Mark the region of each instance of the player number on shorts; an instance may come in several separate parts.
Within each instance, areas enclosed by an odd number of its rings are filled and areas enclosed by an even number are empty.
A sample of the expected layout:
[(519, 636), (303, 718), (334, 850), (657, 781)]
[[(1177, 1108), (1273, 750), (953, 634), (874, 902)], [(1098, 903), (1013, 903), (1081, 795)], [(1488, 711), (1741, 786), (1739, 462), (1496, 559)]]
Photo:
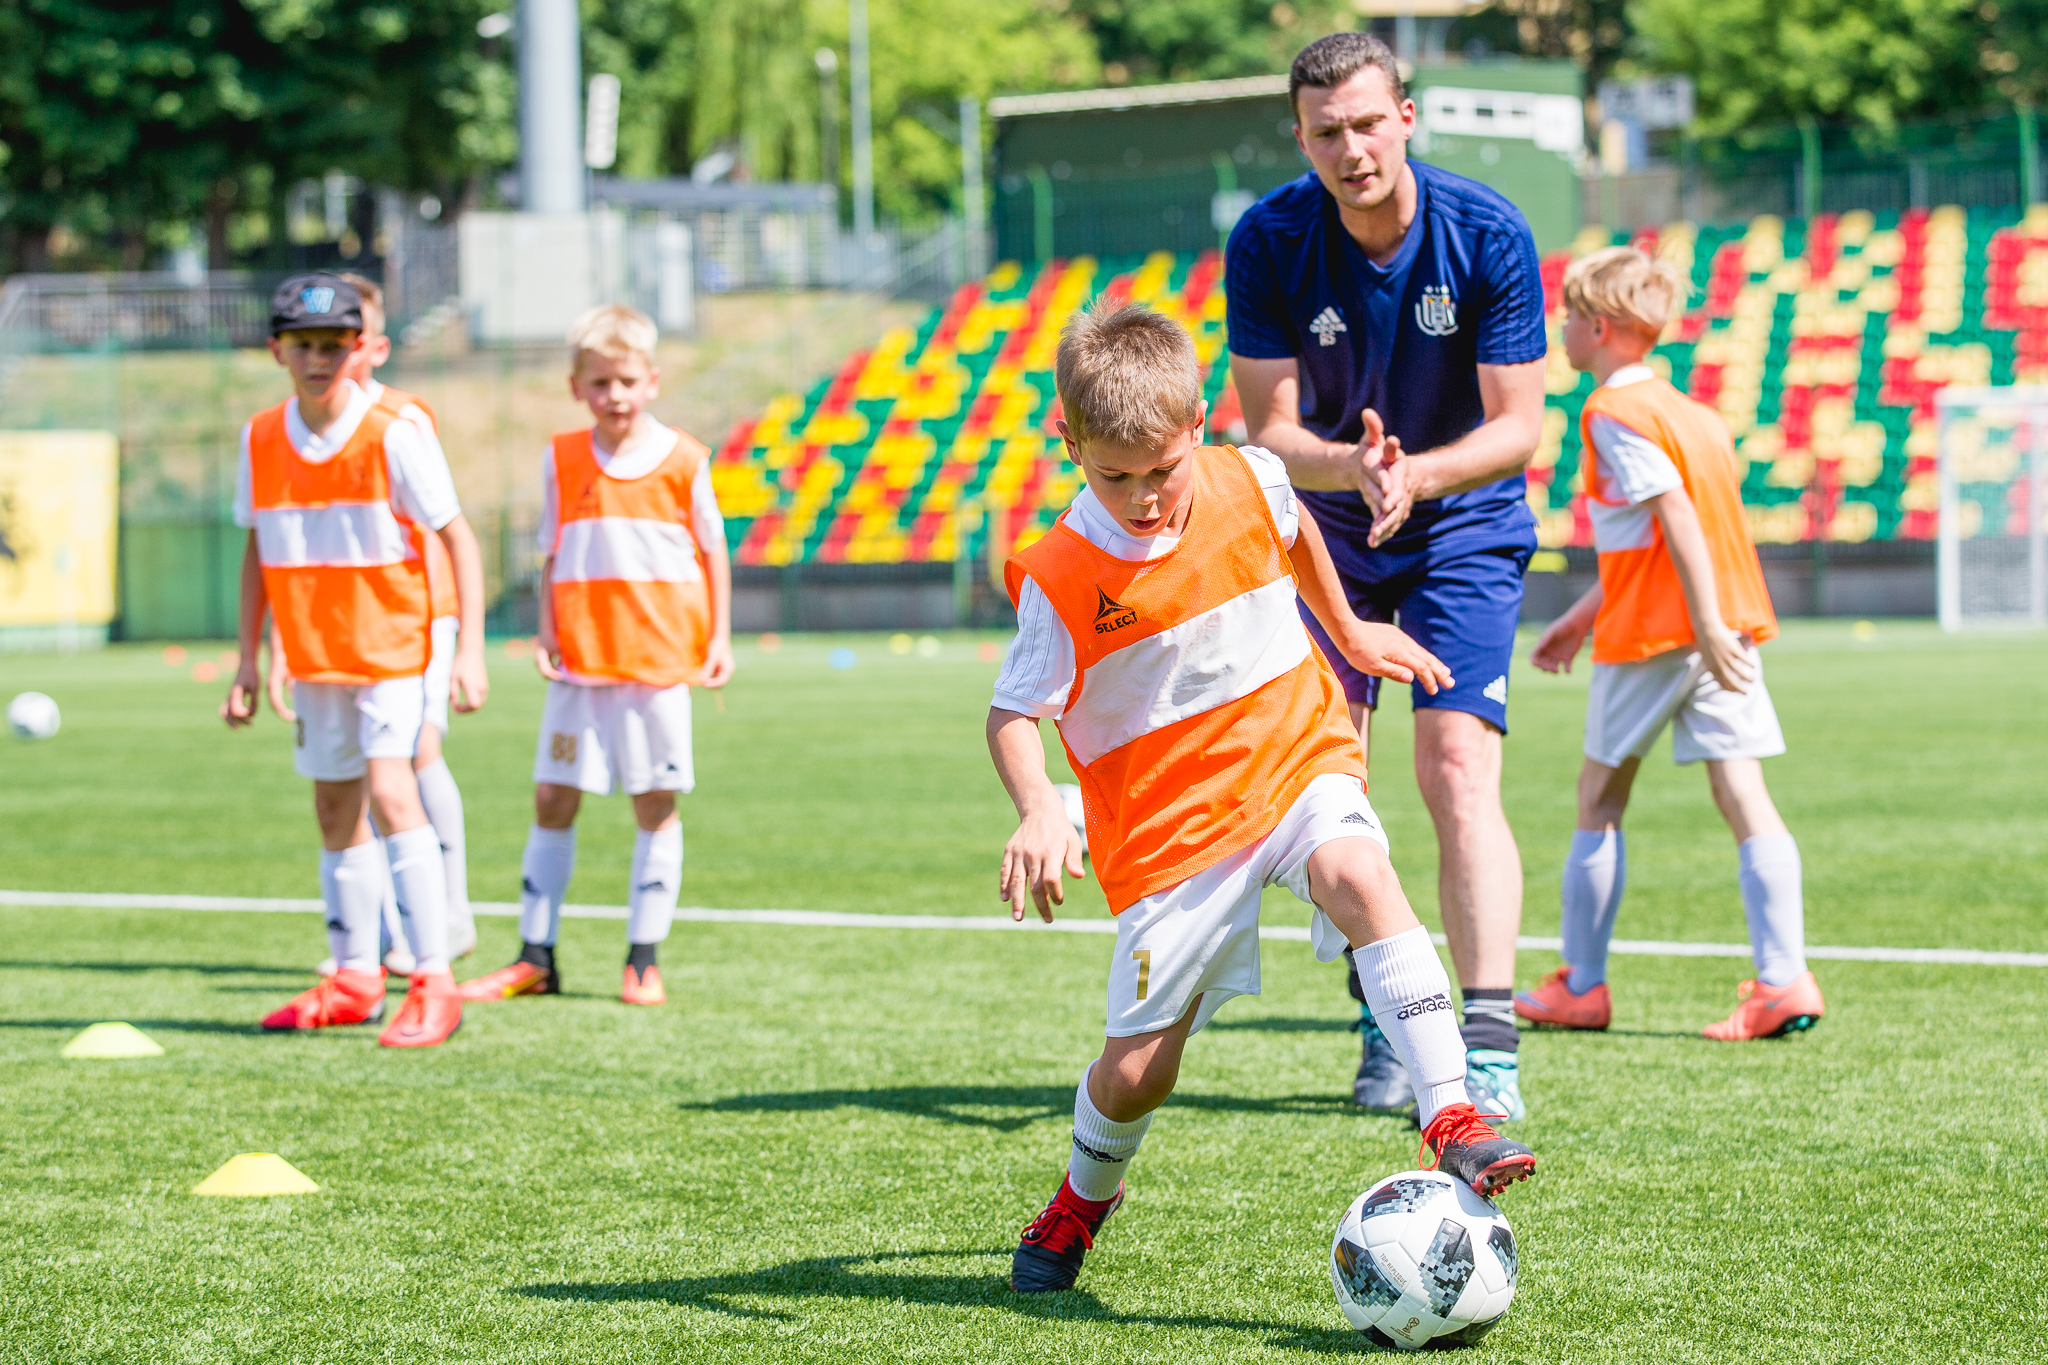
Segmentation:
[(1135, 999), (1140, 1000), (1147, 999), (1151, 956), (1151, 950), (1134, 950), (1131, 955), (1138, 965)]
[(579, 736), (572, 734), (554, 733), (551, 738), (550, 755), (553, 762), (571, 764), (576, 761)]

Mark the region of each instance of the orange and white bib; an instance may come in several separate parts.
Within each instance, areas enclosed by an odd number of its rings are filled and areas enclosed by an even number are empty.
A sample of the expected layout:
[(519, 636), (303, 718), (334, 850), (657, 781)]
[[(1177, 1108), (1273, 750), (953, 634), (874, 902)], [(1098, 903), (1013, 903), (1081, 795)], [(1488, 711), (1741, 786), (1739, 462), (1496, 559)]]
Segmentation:
[[(1727, 426), (1717, 413), (1681, 393), (1663, 379), (1651, 377), (1617, 387), (1602, 385), (1586, 400), (1581, 417), (1582, 448), (1592, 457), (1594, 418), (1607, 416), (1656, 445), (1671, 459), (1696, 510), (1709, 550), (1724, 624), (1758, 643), (1777, 634), (1776, 619), (1741, 504), (1741, 470)], [(1594, 624), (1593, 661), (1604, 664), (1636, 662), (1695, 642), (1682, 587), (1659, 523), (1650, 518), (1647, 543), (1598, 555), (1603, 602)], [(1626, 500), (1599, 475), (1599, 460), (1589, 458), (1588, 498), (1595, 503), (1616, 508)]]
[(304, 461), (292, 447), (286, 429), (286, 405), (281, 404), (252, 418), (249, 439), (252, 506), (265, 587), (292, 677), (304, 682), (360, 685), (424, 674), (430, 651), (429, 594), (419, 528), (395, 509), (383, 438), (393, 417), (372, 405), (342, 450), (325, 462)]
[[(459, 602), (451, 559), (437, 534), (423, 534), (422, 540), (431, 600), (431, 614), (434, 619), (459, 615)], [(382, 384), (375, 404), (397, 418), (408, 405), (417, 407), (427, 418), (438, 438), (438, 417), (422, 397)]]
[(1014, 604), (1026, 575), (1038, 584), (1074, 641), (1077, 672), (1057, 728), (1083, 792), (1090, 847), (1112, 912), (1186, 879), (1268, 835), (1312, 779), (1331, 772), (1366, 778), (1366, 763), (1337, 678), (1309, 638), (1297, 611), (1294, 574), (1264, 494), (1244, 457), (1231, 447), (1200, 447), (1195, 453), (1189, 517), (1178, 546), (1153, 560), (1128, 562), (1094, 546), (1062, 521), (1005, 565), (1008, 591)]
[(552, 449), (557, 505), (556, 531), (552, 547), (551, 601), (555, 628), (565, 669), (580, 677), (667, 687), (700, 680), (711, 632), (709, 593), (690, 521), (693, 480), (710, 451), (681, 431), (674, 448), (656, 469), (635, 479), (613, 479), (597, 461), (589, 429), (555, 435)]

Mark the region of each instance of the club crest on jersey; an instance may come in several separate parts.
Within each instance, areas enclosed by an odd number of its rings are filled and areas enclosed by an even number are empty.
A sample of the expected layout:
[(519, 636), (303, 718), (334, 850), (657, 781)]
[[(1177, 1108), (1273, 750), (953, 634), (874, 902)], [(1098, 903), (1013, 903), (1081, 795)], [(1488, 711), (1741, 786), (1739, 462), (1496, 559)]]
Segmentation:
[(1454, 334), (1458, 330), (1456, 301), (1448, 286), (1424, 286), (1415, 309), (1417, 327), (1426, 335), (1442, 337)]
[(1094, 631), (1099, 634), (1107, 634), (1136, 623), (1139, 613), (1119, 603), (1098, 586), (1098, 608), (1094, 622)]
[(302, 290), (302, 303), (310, 313), (324, 315), (331, 311), (335, 296), (334, 288), (326, 286), (313, 286)]
[(1327, 306), (1314, 318), (1308, 329), (1318, 337), (1320, 345), (1326, 347), (1335, 346), (1337, 333), (1347, 332), (1348, 328), (1342, 318), (1332, 306)]

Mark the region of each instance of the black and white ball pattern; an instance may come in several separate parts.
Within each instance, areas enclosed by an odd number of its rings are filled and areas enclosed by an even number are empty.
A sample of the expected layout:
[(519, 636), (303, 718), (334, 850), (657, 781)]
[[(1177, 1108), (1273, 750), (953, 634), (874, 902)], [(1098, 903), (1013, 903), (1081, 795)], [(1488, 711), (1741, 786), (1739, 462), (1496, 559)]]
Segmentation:
[(1513, 1300), (1519, 1263), (1513, 1233), (1499, 1209), (1461, 1182), (1439, 1172), (1410, 1171), (1387, 1178), (1363, 1193), (1341, 1217), (1332, 1246), (1331, 1274), (1339, 1307), (1352, 1325), (1379, 1343), (1401, 1349), (1417, 1349), (1426, 1344), (1465, 1345), (1477, 1341), (1501, 1321)]

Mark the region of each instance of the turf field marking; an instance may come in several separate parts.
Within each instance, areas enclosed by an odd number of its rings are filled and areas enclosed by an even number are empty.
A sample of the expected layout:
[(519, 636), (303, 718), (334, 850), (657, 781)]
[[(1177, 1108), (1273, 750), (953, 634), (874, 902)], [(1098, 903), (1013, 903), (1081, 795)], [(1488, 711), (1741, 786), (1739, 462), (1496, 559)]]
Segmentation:
[[(1114, 920), (1064, 919), (1047, 926), (1031, 920), (1020, 926), (1006, 917), (903, 915), (846, 912), (679, 907), (674, 916), (677, 921), (767, 924), (809, 927), (1080, 933), (1114, 935), (1117, 931)], [(77, 893), (0, 890), (0, 906), (93, 908), (233, 912), (322, 912), (324, 903), (315, 899), (221, 897), (110, 893)], [(1804, 953), (1809, 959), (2048, 968), (2048, 954), (1964, 949), (1808, 946)], [(1752, 955), (1748, 945), (1677, 941), (1613, 940), (1609, 951), (1626, 955), (1747, 958)], [(628, 918), (627, 906), (564, 904), (564, 917), (621, 920)], [(1311, 936), (1307, 927), (1266, 925), (1259, 930), (1261, 939), (1307, 942)], [(1555, 937), (1520, 936), (1516, 948), (1523, 951), (1559, 951), (1562, 941)], [(471, 902), (476, 915), (516, 917), (521, 909), (514, 903)], [(1444, 935), (1433, 934), (1434, 942), (1444, 945)]]

